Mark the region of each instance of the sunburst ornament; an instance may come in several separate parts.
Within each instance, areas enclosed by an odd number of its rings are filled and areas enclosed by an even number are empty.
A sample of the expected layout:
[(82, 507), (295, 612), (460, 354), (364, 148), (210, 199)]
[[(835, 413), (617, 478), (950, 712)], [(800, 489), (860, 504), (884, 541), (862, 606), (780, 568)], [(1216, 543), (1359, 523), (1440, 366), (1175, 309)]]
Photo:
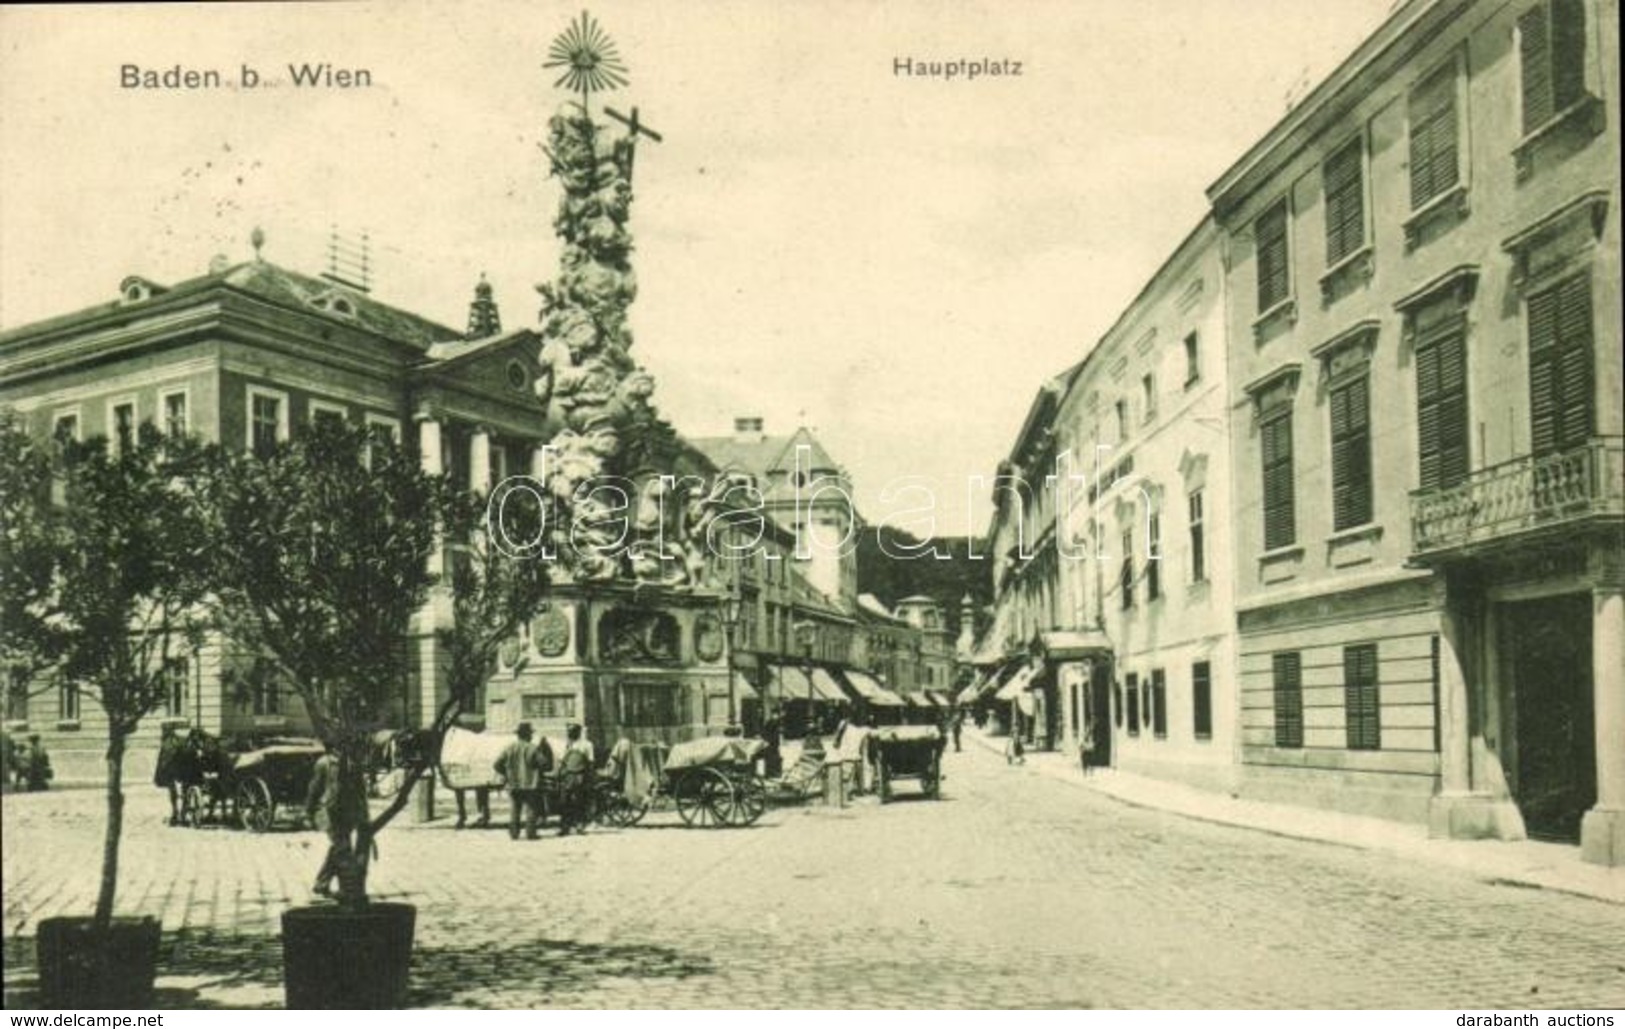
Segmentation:
[(584, 110), (588, 103), (591, 92), (611, 90), (629, 84), (628, 70), (619, 55), (615, 44), (588, 12), (584, 11), (550, 46), (544, 69), (565, 69), (555, 83), (581, 93)]

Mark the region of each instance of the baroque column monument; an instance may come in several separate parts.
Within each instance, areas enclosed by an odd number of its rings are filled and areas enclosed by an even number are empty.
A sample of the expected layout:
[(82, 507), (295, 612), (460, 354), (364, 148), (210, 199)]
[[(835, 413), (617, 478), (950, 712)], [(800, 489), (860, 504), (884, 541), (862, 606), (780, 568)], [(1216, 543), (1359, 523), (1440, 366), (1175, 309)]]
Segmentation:
[[(675, 435), (651, 405), (654, 379), (633, 360), (628, 310), (638, 291), (629, 226), (634, 155), (640, 135), (660, 142), (661, 136), (640, 123), (635, 106), (627, 116), (606, 107), (603, 112), (626, 129), (620, 136), (591, 116), (591, 95), (629, 82), (615, 45), (585, 11), (551, 46), (545, 68), (563, 69), (556, 83), (580, 95), (563, 104), (550, 120), (545, 151), (563, 192), (553, 226), (563, 245), (557, 278), (537, 287), (541, 297), (542, 368), (534, 388), (559, 430), (550, 443), (552, 454), (544, 485), (558, 507), (571, 515), (554, 523), (552, 545), (572, 555), (563, 571), (580, 582), (623, 578), (675, 587), (705, 586), (704, 529), (719, 509), (726, 483), (702, 494), (685, 493), (660, 480), (676, 450)], [(592, 483), (614, 483), (628, 492), (634, 510), (626, 548), (615, 547), (624, 526)]]

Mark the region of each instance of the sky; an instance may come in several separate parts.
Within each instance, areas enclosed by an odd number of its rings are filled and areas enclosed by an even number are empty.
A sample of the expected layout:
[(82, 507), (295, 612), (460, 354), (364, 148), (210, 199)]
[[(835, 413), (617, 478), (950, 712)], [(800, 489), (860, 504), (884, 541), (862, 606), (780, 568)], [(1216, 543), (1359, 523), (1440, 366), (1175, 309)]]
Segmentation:
[[(1379, 24), (1396, 0), (1025, 0), (1019, 2), (620, 0), (590, 5), (630, 69), (630, 85), (593, 101), (639, 114), (664, 140), (641, 144), (636, 162), (634, 356), (657, 377), (656, 405), (687, 436), (728, 434), (735, 416), (763, 416), (770, 434), (809, 425), (854, 478), (861, 513), (877, 522), (918, 505), (882, 501), (886, 484), (917, 476), (937, 493), (937, 535), (984, 531), (988, 490), (970, 485), (1004, 458), (1042, 380), (1082, 358), (1206, 209), (1204, 190)], [(536, 324), (536, 284), (553, 278), (558, 251), (551, 224), (559, 196), (539, 147), (549, 115), (568, 98), (541, 63), (581, 4), (470, 2), (0, 7), (0, 329), (109, 300), (126, 274), (169, 283), (204, 273), (214, 255), (249, 260), (251, 230), (263, 228), (265, 259), (312, 274), (324, 270), (330, 229), (370, 238), (375, 296), (461, 329), (478, 276), (491, 280), (507, 327)], [(122, 89), (122, 68), (216, 70), (231, 84), (245, 63), (276, 87), (164, 90)], [(299, 89), (287, 83), (289, 63), (369, 70), (369, 88)], [(899, 74), (898, 64), (962, 60), (1020, 63), (1020, 74), (932, 77)]]

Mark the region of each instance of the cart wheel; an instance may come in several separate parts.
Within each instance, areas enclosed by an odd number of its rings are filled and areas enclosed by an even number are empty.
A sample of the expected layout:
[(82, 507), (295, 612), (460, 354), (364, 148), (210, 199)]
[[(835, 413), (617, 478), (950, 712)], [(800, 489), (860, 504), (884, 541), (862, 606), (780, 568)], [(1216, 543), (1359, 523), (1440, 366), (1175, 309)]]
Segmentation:
[(921, 783), (924, 795), (934, 799), (940, 795), (940, 774), (937, 768), (927, 768), (922, 774)]
[(622, 796), (621, 806), (617, 812), (619, 819), (618, 825), (623, 828), (629, 828), (639, 823), (648, 811), (651, 805), (650, 797), (646, 794), (636, 800)]
[(687, 825), (710, 828), (726, 823), (729, 809), (732, 805), (732, 786), (721, 772), (711, 768), (700, 768), (689, 772), (675, 789), (678, 812)]
[(729, 824), (737, 826), (748, 826), (754, 824), (764, 813), (766, 806), (766, 787), (762, 779), (753, 773), (745, 773), (734, 780), (733, 802), (729, 814)]
[(270, 828), (274, 820), (275, 804), (264, 781), (257, 778), (252, 778), (240, 783), (237, 793), (238, 814), (243, 828), (255, 833), (263, 833)]
[(205, 800), (201, 787), (194, 783), (185, 787), (182, 797), (181, 817), (181, 825), (193, 828), (198, 828), (202, 826), (204, 816)]

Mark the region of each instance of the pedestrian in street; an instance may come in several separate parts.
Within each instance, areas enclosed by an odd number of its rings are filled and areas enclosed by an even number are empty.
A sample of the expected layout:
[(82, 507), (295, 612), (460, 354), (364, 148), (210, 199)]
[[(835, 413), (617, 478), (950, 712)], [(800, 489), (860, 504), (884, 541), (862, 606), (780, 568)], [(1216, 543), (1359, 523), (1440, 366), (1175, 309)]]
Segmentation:
[(306, 800), (305, 811), (307, 822), (327, 833), (329, 846), (312, 888), (316, 896), (333, 897), (333, 880), (338, 877), (341, 882), (352, 873), (355, 857), (354, 834), (370, 817), (364, 787), (352, 782), (346, 783), (340, 772), (340, 758), (330, 748), (316, 760)]
[(567, 743), (560, 761), (559, 785), (560, 813), (559, 836), (567, 835), (573, 830), (581, 835), (586, 831), (589, 776), (594, 768), (594, 751), (590, 740), (584, 738), (582, 725), (571, 722), (567, 727)]
[(961, 752), (961, 736), (963, 727), (964, 713), (962, 709), (956, 708), (950, 718), (950, 729), (955, 753)]
[(781, 751), (782, 735), (782, 726), (777, 708), (770, 711), (761, 729), (761, 738), (765, 745), (763, 752), (764, 776), (770, 779), (779, 778), (783, 773), (783, 760)]
[(29, 734), (27, 751), (23, 761), (24, 772), (27, 791), (40, 791), (48, 789), (49, 784), (54, 776), (48, 753), (40, 739), (39, 734)]
[(516, 738), (502, 753), (493, 766), (507, 788), (511, 800), (509, 827), (509, 838), (518, 840), (522, 820), (527, 840), (535, 840), (538, 836), (538, 825), (541, 815), (543, 776), (552, 770), (552, 753), (545, 741), (539, 746), (533, 741), (534, 731), (531, 722), (521, 722), (516, 729)]
[(1079, 742), (1079, 755), (1082, 774), (1086, 776), (1090, 774), (1092, 766), (1092, 757), (1096, 746), (1095, 735), (1095, 718), (1091, 712), (1085, 719)]

